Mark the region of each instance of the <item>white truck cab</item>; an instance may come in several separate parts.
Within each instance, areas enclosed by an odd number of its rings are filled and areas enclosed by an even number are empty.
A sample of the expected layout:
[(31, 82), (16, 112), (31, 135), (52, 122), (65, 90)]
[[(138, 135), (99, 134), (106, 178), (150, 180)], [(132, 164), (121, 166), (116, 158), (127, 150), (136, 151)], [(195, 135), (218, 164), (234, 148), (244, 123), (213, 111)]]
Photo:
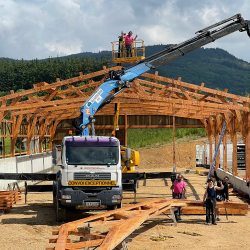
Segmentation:
[(80, 205), (91, 206), (98, 206), (105, 205), (108, 209), (112, 209), (116, 207), (121, 207), (122, 199), (122, 183), (121, 160), (120, 143), (118, 139), (114, 137), (96, 136), (67, 136), (63, 138), (61, 146), (61, 168), (58, 174), (58, 180), (54, 184), (54, 201), (56, 212), (57, 221), (64, 220), (64, 214), (67, 208)]

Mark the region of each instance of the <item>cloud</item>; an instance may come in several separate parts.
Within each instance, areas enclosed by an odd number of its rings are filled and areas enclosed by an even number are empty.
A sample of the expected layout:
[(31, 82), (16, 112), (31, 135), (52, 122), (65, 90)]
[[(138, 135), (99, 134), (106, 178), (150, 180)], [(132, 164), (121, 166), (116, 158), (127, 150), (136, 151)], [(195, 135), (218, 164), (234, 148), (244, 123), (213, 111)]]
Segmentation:
[[(250, 19), (250, 15), (248, 12), (250, 4), (247, 0), (239, 1), (223, 0), (225, 1), (211, 0), (202, 1), (198, 0), (183, 1), (179, 0), (163, 0), (159, 1), (149, 0), (139, 1), (129, 0), (125, 1), (105, 0), (32, 0), (7, 0), (0, 0), (0, 37), (1, 41), (0, 52), (0, 57), (8, 57), (16, 59), (23, 59), (45, 58), (51, 56), (59, 56), (78, 53), (88, 51), (94, 52), (111, 49), (111, 41), (115, 41), (122, 31), (127, 32), (131, 30), (145, 41), (146, 45), (160, 44), (179, 43), (194, 36), (196, 31), (214, 23), (220, 21), (233, 15), (240, 11), (245, 19)], [(250, 62), (250, 53), (246, 53), (250, 42), (246, 34), (238, 33), (226, 37), (206, 47), (219, 47), (225, 49), (237, 57), (246, 60)]]

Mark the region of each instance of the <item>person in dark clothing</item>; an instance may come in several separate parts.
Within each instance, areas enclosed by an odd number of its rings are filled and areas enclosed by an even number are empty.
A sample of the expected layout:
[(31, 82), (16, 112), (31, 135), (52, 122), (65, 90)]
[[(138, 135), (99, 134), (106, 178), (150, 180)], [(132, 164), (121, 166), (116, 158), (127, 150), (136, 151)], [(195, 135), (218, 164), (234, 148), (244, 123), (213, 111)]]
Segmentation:
[[(216, 193), (216, 200), (219, 201), (229, 201), (229, 189), (228, 185), (229, 177), (227, 176), (226, 175), (222, 181), (222, 183), (224, 187), (222, 190), (218, 190)], [(217, 186), (220, 187), (220, 183), (221, 179), (218, 176), (216, 172), (216, 168), (214, 168), (214, 176), (217, 182)], [(220, 221), (220, 209), (218, 208), (217, 207), (216, 212), (217, 221)]]
[(221, 181), (220, 183), (221, 187), (215, 186), (214, 187), (213, 183), (212, 179), (208, 179), (208, 185), (205, 192), (203, 200), (204, 203), (205, 201), (206, 209), (206, 225), (209, 225), (210, 223), (210, 212), (212, 215), (212, 223), (213, 225), (217, 225), (216, 221), (215, 220), (215, 216), (216, 198), (216, 190), (222, 190), (224, 187)]

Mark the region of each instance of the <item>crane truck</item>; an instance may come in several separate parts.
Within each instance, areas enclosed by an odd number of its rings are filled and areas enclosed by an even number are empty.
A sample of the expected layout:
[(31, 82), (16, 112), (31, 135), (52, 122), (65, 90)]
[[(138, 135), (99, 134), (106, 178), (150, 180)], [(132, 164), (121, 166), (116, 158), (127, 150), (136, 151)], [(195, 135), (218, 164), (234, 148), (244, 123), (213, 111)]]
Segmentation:
[[(147, 58), (140, 60), (128, 68), (117, 71), (110, 71), (108, 76), (103, 84), (101, 84), (80, 108), (80, 116), (74, 120), (74, 126), (80, 131), (80, 135), (64, 137), (60, 145), (53, 150), (53, 157), (54, 163), (58, 163), (57, 160), (58, 147), (61, 146), (61, 168), (58, 174), (58, 178), (53, 184), (53, 198), (56, 214), (56, 221), (64, 221), (67, 208), (80, 205), (91, 206), (99, 206), (104, 205), (111, 209), (122, 206), (122, 174), (120, 141), (115, 137), (96, 136), (94, 125), (95, 119), (94, 115), (101, 109), (115, 98), (123, 89), (130, 88), (130, 82), (144, 73), (180, 57), (190, 52), (236, 31), (246, 31), (250, 38), (250, 21), (242, 18), (240, 13), (196, 32), (196, 36), (179, 44), (170, 46), (159, 52)], [(127, 161), (131, 160), (131, 150), (127, 147), (125, 155)], [(89, 134), (89, 124), (91, 127), (92, 135)]]

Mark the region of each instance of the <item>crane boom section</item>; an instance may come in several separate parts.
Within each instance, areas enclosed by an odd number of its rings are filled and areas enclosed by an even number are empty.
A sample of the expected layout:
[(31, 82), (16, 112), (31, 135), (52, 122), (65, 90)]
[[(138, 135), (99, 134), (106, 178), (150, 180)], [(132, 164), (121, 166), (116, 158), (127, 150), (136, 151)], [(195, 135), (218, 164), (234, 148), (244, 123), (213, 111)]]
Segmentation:
[[(88, 128), (88, 124), (92, 124), (92, 133), (94, 136), (94, 130), (93, 121), (94, 123), (93, 115), (104, 106), (112, 101), (117, 94), (125, 88), (130, 87), (129, 82), (133, 81), (137, 77), (150, 70), (160, 66), (178, 58), (192, 51), (217, 40), (236, 31), (247, 31), (247, 33), (250, 37), (250, 21), (242, 19), (241, 14), (236, 14), (236, 15), (203, 29), (198, 31), (198, 35), (177, 45), (170, 46), (158, 53), (137, 62), (137, 64), (119, 72), (110, 72), (109, 77), (106, 78), (105, 82), (101, 85), (97, 89), (82, 106), (80, 109), (81, 117), (81, 122), (78, 122), (78, 129), (82, 130), (82, 135), (89, 135)], [(112, 90), (120, 88), (115, 94), (110, 93)], [(220, 25), (227, 23), (226, 25), (222, 26)]]

